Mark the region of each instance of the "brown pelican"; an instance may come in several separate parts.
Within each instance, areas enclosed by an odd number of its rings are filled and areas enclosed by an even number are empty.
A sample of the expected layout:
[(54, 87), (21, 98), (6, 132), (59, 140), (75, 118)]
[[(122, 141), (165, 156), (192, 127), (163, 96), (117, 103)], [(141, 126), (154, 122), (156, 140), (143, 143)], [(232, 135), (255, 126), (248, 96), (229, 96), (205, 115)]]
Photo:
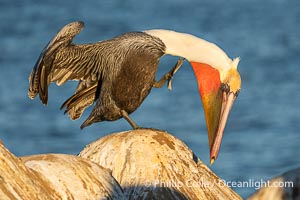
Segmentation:
[(183, 63), (183, 59), (180, 58), (175, 66), (158, 81), (154, 81), (160, 58), (166, 54), (182, 57), (189, 61), (195, 73), (205, 113), (211, 156), (211, 164), (217, 158), (225, 125), (232, 105), (240, 90), (241, 80), (237, 68), (239, 59), (230, 59), (223, 50), (214, 44), (189, 34), (166, 30), (149, 30), (141, 32), (131, 32), (106, 40), (91, 44), (73, 44), (72, 40), (83, 28), (84, 22), (74, 22), (63, 27), (44, 49), (40, 55), (29, 77), (30, 83), (28, 95), (32, 100), (38, 93), (43, 104), (47, 104), (48, 98), (48, 87), (51, 82), (61, 85), (69, 80), (78, 80), (79, 83), (74, 95), (64, 102), (61, 108), (65, 108), (71, 119), (78, 119), (82, 114), (85, 108), (96, 102), (92, 112), (81, 126), (83, 128), (93, 123), (106, 120), (111, 121), (124, 117), (133, 128), (138, 128), (137, 124), (128, 116), (138, 108), (153, 87), (162, 87), (168, 80), (168, 88), (171, 89), (171, 79)]

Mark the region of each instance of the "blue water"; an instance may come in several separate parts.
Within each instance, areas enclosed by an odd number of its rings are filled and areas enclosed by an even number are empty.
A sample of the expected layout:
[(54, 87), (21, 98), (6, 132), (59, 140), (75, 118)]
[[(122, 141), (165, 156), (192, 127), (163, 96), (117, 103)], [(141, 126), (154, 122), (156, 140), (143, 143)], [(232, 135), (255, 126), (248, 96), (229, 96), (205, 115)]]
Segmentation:
[[(49, 93), (49, 106), (43, 106), (38, 99), (32, 101), (27, 96), (29, 74), (42, 49), (53, 35), (64, 25), (72, 21), (81, 20), (85, 22), (85, 29), (74, 41), (78, 43), (92, 42), (113, 37), (124, 32), (157, 28), (172, 29), (183, 32), (188, 32), (216, 43), (224, 49), (231, 58), (239, 56), (241, 60), (239, 67), (243, 82), (242, 89), (234, 106), (227, 125), (219, 158), (211, 168), (218, 176), (228, 181), (266, 180), (290, 169), (300, 166), (298, 154), (300, 150), (299, 80), (300, 48), (300, 0), (267, 0), (235, 1), (231, 0), (203, 1), (196, 0), (134, 1), (76, 1), (66, 0), (58, 2), (46, 1), (32, 1), (3, 0), (0, 3), (0, 119), (0, 138), (9, 150), (18, 156), (45, 153), (60, 153), (77, 154), (85, 145), (102, 136), (114, 132), (130, 129), (129, 125), (123, 119), (113, 122), (98, 123), (81, 131), (79, 127), (91, 110), (86, 111), (80, 120), (72, 121), (59, 110), (60, 104), (73, 93), (77, 83), (70, 82), (62, 87), (51, 85)], [(141, 126), (166, 130), (184, 141), (205, 163), (209, 163), (209, 155), (207, 137), (202, 107), (193, 73), (189, 64), (185, 63), (175, 77), (173, 83), (173, 91), (169, 92), (166, 87), (159, 89), (154, 89), (138, 110), (131, 117)], [(167, 55), (161, 60), (158, 77), (171, 68), (177, 59)], [(244, 198), (256, 190), (249, 187), (232, 188)]]

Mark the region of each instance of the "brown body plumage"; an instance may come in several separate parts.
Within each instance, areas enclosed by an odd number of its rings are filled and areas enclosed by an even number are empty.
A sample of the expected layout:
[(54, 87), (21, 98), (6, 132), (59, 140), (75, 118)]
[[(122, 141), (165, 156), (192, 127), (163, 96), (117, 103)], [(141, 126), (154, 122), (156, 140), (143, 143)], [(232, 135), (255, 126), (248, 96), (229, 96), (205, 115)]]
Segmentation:
[[(76, 45), (72, 43), (73, 38), (83, 29), (83, 22), (73, 22), (62, 28), (43, 50), (30, 76), (30, 86), (28, 94), (30, 98), (34, 98), (39, 92), (40, 100), (47, 105), (48, 97), (48, 87), (51, 82), (56, 82), (59, 86), (69, 80), (79, 80), (78, 86), (74, 95), (69, 98), (62, 106), (61, 108), (65, 107), (71, 119), (78, 119), (82, 114), (85, 108), (96, 102), (96, 104), (87, 120), (82, 124), (81, 129), (95, 122), (106, 120), (116, 120), (124, 116), (134, 128), (137, 125), (127, 116), (138, 108), (155, 84), (155, 77), (160, 57), (164, 55), (165, 47), (164, 43), (159, 39), (143, 32), (133, 32), (124, 34), (109, 40), (102, 41), (92, 44), (88, 44)], [(170, 80), (171, 76), (166, 76), (162, 83), (166, 80)], [(162, 84), (157, 85), (159, 88)]]

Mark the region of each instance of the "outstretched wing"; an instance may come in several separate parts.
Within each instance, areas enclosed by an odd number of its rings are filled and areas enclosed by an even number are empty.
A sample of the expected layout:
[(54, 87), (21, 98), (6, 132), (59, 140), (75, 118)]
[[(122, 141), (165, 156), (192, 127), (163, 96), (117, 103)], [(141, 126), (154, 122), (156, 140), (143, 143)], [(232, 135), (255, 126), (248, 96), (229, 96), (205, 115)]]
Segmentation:
[(80, 80), (77, 88), (75, 94), (71, 97), (62, 105), (61, 109), (65, 107), (71, 119), (76, 119), (81, 116), (85, 108), (91, 105), (99, 96), (102, 79), (102, 71), (103, 65), (101, 57), (99, 53), (102, 49), (98, 49), (96, 44), (75, 45), (71, 43), (75, 36), (82, 31), (84, 24), (83, 22), (72, 22), (61, 29), (51, 41), (47, 45), (43, 50), (38, 59), (30, 75), (29, 79), (30, 83), (29, 88), (28, 95), (32, 100), (38, 94), (43, 104), (47, 104), (48, 100), (48, 87), (51, 82), (56, 82), (58, 86), (69, 80)]
[(72, 44), (73, 38), (84, 28), (84, 22), (73, 22), (63, 27), (57, 34), (48, 44), (43, 50), (38, 59), (29, 77), (30, 84), (28, 94), (28, 95), (32, 100), (38, 94), (43, 104), (47, 104), (48, 98), (48, 87), (51, 82), (56, 82), (59, 86), (69, 80), (80, 80), (87, 81), (90, 83), (97, 83), (99, 80), (97, 69), (100, 64), (98, 55), (92, 45), (76, 45)]

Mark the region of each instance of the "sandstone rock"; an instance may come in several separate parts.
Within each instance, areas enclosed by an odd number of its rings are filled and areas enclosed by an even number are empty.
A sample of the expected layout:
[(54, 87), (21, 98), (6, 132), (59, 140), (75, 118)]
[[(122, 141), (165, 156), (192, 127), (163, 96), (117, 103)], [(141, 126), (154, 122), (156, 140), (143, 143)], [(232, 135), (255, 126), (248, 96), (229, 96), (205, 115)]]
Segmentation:
[(82, 200), (86, 199), (90, 200), (95, 199), (123, 199), (123, 192), (119, 185), (111, 175), (110, 171), (90, 161), (71, 155), (49, 154), (24, 157), (21, 159), (16, 157), (5, 148), (1, 142), (0, 145), (0, 200), (45, 200), (49, 199), (53, 200), (60, 199), (75, 199)]
[(110, 171), (92, 162), (73, 155), (57, 154), (46, 154), (42, 155), (36, 155), (24, 157), (22, 159), (27, 167), (34, 171), (51, 187), (58, 193), (61, 199), (76, 199), (80, 200), (103, 199), (122, 199), (123, 192), (116, 180), (111, 175)]
[(24, 200), (47, 199), (141, 199), (199, 199), (203, 200), (214, 199), (241, 199), (240, 196), (224, 184), (206, 165), (201, 162), (185, 144), (173, 136), (165, 132), (151, 129), (137, 129), (139, 130), (128, 131), (120, 133), (111, 134), (100, 139), (90, 144), (80, 153), (80, 157), (70, 155), (56, 154), (34, 155), (21, 158), (17, 158), (12, 154), (0, 143), (0, 199), (20, 199)]
[(47, 182), (40, 178), (38, 174), (31, 170), (26, 167), (22, 160), (16, 157), (5, 148), (1, 142), (0, 145), (0, 199), (3, 200), (9, 199), (12, 200), (20, 199), (24, 200), (31, 199), (38, 199), (43, 200), (59, 198), (59, 194), (51, 187), (47, 183)]
[(228, 187), (207, 167), (203, 164), (183, 142), (171, 135), (162, 131), (150, 129), (138, 129), (119, 133), (111, 134), (100, 139), (86, 146), (79, 156), (93, 161), (104, 167), (112, 170), (112, 174), (120, 184), (125, 194), (128, 199), (200, 199), (204, 200), (213, 199), (242, 199), (235, 192)]

